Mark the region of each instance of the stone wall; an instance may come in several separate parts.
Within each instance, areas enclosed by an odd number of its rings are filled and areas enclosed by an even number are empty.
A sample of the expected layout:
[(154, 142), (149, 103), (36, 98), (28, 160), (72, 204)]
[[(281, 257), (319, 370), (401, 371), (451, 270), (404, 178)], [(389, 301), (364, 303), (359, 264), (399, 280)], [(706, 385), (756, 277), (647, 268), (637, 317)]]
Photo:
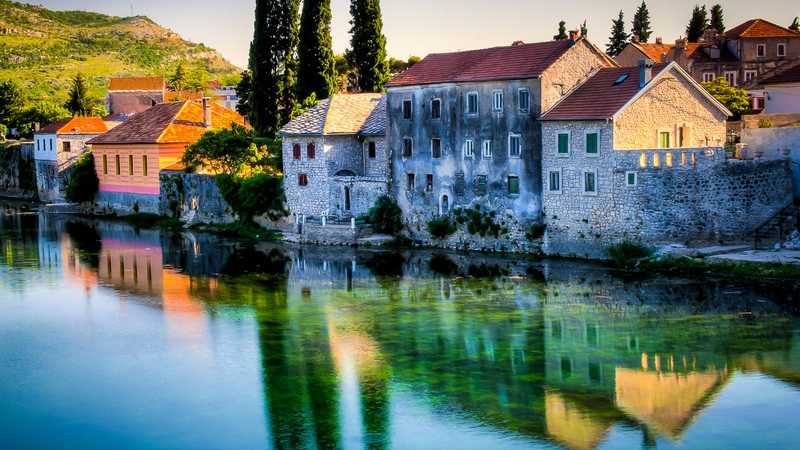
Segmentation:
[[(325, 214), (330, 210), (329, 199), (329, 174), (327, 162), (323, 150), (323, 141), (321, 136), (299, 137), (284, 136), (282, 140), (284, 175), (284, 190), (289, 208), (292, 213), (313, 216), (320, 216)], [(315, 159), (307, 159), (307, 145), (311, 142), (315, 143)], [(296, 143), (301, 146), (301, 159), (295, 160), (293, 156), (293, 147)], [(299, 186), (298, 179), (298, 174), (305, 174), (308, 179), (308, 186)]]
[(95, 203), (92, 207), (90, 213), (98, 215), (128, 215), (138, 213), (160, 214), (160, 198), (156, 195), (137, 194), (133, 193), (99, 191), (96, 197)]
[(162, 171), (160, 175), (160, 199), (159, 210), (161, 215), (176, 218), (187, 225), (202, 224), (230, 224), (236, 220), (236, 216), (229, 204), (225, 201), (213, 176), (180, 172)]
[(800, 128), (793, 128), (746, 128), (742, 131), (741, 138), (741, 142), (746, 145), (747, 153), (752, 156), (757, 152), (761, 152), (764, 159), (782, 159), (786, 157), (783, 151), (789, 149), (789, 156), (792, 162), (791, 165), (794, 183), (794, 197), (800, 199)]
[[(388, 185), (383, 177), (332, 177), (330, 187), (330, 197), (329, 204), (331, 205), (330, 214), (337, 217), (356, 217), (367, 214), (368, 210), (373, 207), (380, 196), (388, 194)], [(349, 210), (346, 209), (346, 195), (349, 195)]]
[(13, 144), (0, 144), (0, 196), (19, 198), (31, 199), (36, 197), (35, 163), (33, 157), (33, 146), (31, 143)]

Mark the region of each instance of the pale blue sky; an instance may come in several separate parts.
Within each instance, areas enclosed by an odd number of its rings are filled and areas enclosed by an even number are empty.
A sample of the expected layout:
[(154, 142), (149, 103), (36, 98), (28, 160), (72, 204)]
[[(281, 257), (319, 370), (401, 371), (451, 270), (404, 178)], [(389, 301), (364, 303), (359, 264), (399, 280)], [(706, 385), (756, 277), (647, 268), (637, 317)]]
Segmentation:
[[(566, 20), (569, 29), (577, 28), (584, 19), (588, 20), (590, 39), (604, 47), (608, 37), (612, 19), (621, 8), (625, 11), (628, 29), (639, 0), (527, 0), (382, 0), (384, 31), (388, 40), (388, 50), (391, 56), (405, 58), (411, 55), (424, 56), (428, 53), (469, 49), (509, 44), (516, 40), (531, 42), (548, 40), (556, 33), (558, 20)], [(252, 36), (254, 0), (37, 0), (30, 3), (40, 3), (52, 9), (83, 9), (123, 16), (131, 15), (131, 4), (136, 15), (146, 15), (190, 40), (204, 43), (215, 48), (234, 63), (242, 67), (246, 65), (248, 48)], [(726, 24), (729, 28), (750, 18), (759, 17), (787, 26), (795, 16), (800, 15), (800, 3), (795, 0), (730, 0), (721, 3), (724, 7)], [(652, 1), (648, 2), (655, 37), (663, 35), (665, 42), (670, 42), (683, 33), (696, 0)], [(345, 50), (349, 41), (349, 0), (332, 0), (334, 49), (338, 53)]]

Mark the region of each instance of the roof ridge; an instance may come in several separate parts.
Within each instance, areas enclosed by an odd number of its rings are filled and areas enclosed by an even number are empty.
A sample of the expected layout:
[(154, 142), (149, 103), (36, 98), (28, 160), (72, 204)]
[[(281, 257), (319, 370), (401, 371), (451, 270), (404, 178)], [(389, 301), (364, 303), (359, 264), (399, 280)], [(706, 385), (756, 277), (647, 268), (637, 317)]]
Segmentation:
[[(176, 113), (172, 115), (171, 119), (167, 123), (163, 128), (155, 140), (158, 144), (166, 132), (170, 125), (173, 125), (176, 119), (183, 111), (186, 107), (188, 103), (192, 103), (188, 100), (183, 100), (182, 103), (183, 103)], [(168, 103), (162, 103), (164, 104), (179, 103), (177, 102), (170, 102)]]

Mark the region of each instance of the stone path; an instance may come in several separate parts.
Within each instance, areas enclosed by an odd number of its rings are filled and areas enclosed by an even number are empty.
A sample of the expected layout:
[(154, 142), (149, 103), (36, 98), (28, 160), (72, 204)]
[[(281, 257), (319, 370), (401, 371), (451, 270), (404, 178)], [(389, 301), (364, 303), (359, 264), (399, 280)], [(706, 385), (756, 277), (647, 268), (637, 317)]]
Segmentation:
[(800, 265), (800, 250), (787, 250), (747, 250), (715, 255), (707, 258), (718, 261), (724, 260), (740, 262), (773, 263), (789, 264)]

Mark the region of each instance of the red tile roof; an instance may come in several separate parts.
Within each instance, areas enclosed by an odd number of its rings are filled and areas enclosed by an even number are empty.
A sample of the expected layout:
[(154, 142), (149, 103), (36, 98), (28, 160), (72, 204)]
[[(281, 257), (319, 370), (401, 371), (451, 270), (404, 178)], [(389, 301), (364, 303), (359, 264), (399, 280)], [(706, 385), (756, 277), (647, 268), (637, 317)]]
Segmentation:
[(165, 82), (163, 77), (116, 77), (110, 79), (109, 91), (161, 91), (165, 89)]
[[(640, 91), (639, 67), (625, 67), (623, 68), (608, 68), (602, 69), (597, 72), (543, 115), (541, 120), (603, 120), (611, 117), (617, 112)], [(659, 74), (667, 65), (660, 64), (653, 67), (653, 77)], [(623, 81), (614, 83), (619, 80)]]
[(108, 128), (102, 118), (96, 117), (72, 117), (55, 122), (44, 127), (37, 132), (39, 134), (71, 134), (75, 135), (80, 134), (88, 135), (93, 134), (101, 134), (107, 132)]
[(645, 55), (650, 59), (658, 63), (663, 62), (664, 57), (674, 46), (673, 44), (645, 43), (637, 42), (639, 43), (632, 43), (629, 45), (633, 45), (641, 51)]
[(453, 82), (468, 82), (532, 78), (538, 76), (570, 48), (570, 42), (565, 40), (516, 45), (450, 53), (431, 54), (407, 70), (394, 77), (386, 86), (390, 87), (409, 86)]
[(729, 30), (724, 34), (728, 39), (751, 38), (791, 37), (800, 37), (800, 33), (793, 32), (793, 31), (763, 19), (758, 18), (749, 20)]

